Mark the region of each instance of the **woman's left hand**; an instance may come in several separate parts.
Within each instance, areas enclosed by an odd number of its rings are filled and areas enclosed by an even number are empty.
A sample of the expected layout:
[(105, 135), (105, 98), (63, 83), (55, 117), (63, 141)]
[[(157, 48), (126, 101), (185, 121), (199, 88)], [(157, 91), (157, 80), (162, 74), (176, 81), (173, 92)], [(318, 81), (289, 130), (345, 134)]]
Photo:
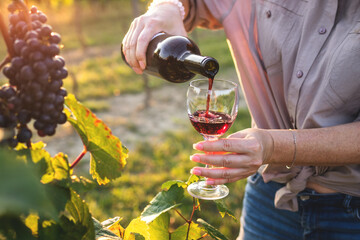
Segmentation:
[(271, 156), (273, 149), (273, 140), (271, 134), (267, 130), (250, 128), (235, 133), (225, 138), (214, 141), (205, 141), (194, 144), (194, 149), (205, 152), (202, 154), (195, 154), (190, 157), (191, 160), (197, 162), (213, 166), (213, 168), (208, 168), (196, 167), (191, 170), (192, 174), (202, 176), (207, 178), (207, 184), (212, 185), (216, 185), (233, 182), (247, 177), (255, 173), (261, 165), (265, 163)]

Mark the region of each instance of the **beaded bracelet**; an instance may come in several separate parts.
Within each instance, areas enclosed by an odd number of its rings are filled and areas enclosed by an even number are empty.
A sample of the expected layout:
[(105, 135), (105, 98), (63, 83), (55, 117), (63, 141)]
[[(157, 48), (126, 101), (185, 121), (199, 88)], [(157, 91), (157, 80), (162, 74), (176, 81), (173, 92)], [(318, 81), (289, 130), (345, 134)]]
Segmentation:
[(149, 5), (148, 10), (148, 11), (153, 9), (155, 7), (161, 4), (165, 3), (169, 3), (173, 4), (177, 6), (180, 12), (183, 21), (185, 17), (185, 9), (182, 3), (178, 0), (153, 0), (151, 4)]
[(291, 165), (289, 166), (286, 165), (287, 170), (288, 169), (291, 169), (294, 165), (296, 159), (297, 145), (297, 141), (295, 131), (294, 133), (293, 129), (289, 129), (291, 132), (293, 137), (294, 149), (293, 159)]

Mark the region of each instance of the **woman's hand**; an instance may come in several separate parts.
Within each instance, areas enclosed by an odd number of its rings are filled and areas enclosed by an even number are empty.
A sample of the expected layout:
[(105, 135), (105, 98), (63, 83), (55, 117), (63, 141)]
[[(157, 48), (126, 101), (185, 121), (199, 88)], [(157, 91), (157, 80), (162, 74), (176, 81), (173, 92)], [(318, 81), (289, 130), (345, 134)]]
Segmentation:
[(189, 158), (193, 161), (213, 166), (215, 168), (206, 168), (196, 167), (191, 170), (193, 174), (207, 177), (207, 184), (212, 185), (217, 185), (236, 181), (248, 177), (257, 171), (259, 167), (267, 161), (271, 156), (273, 149), (273, 140), (271, 134), (265, 130), (261, 129), (245, 129), (229, 136), (228, 138), (221, 139), (214, 141), (204, 141), (193, 145), (195, 149), (205, 152), (204, 154), (194, 154)]
[(187, 36), (183, 23), (180, 11), (177, 6), (171, 3), (165, 3), (158, 5), (147, 12), (145, 14), (134, 19), (129, 29), (122, 42), (123, 46), (123, 52), (127, 62), (133, 69), (136, 73), (141, 74), (146, 67), (146, 51), (149, 43), (154, 35), (160, 32), (165, 32), (169, 34), (176, 35)]

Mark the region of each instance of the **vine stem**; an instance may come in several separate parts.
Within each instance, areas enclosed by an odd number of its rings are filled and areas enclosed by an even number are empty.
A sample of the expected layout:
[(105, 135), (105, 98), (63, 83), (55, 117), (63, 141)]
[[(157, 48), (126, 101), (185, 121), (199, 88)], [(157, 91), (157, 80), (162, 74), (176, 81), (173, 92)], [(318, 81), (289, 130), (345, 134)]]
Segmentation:
[(193, 209), (189, 220), (188, 221), (188, 227), (187, 231), (186, 240), (188, 240), (190, 229), (190, 228), (192, 221), (195, 211), (199, 208), (200, 204), (196, 205), (196, 202), (194, 196), (193, 199)]
[(71, 169), (75, 167), (77, 165), (87, 152), (87, 150), (85, 146), (84, 145), (84, 149), (83, 150), (71, 165), (70, 168)]
[(7, 63), (11, 61), (9, 60), (15, 55), (14, 53), (13, 44), (10, 38), (8, 31), (8, 29), (4, 20), (3, 14), (0, 11), (0, 27), (1, 33), (5, 42), (6, 46), (7, 46), (8, 56), (7, 55), (3, 61), (2, 61), (0, 69)]

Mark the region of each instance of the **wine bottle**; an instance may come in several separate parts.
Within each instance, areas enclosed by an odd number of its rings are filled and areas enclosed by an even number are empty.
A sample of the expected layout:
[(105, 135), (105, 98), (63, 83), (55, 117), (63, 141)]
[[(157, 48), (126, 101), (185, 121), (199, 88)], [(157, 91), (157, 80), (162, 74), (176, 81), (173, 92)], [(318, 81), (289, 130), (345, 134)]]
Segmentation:
[[(146, 73), (160, 77), (174, 83), (183, 83), (193, 78), (197, 73), (208, 78), (214, 78), (219, 69), (219, 65), (216, 59), (206, 56), (202, 56), (198, 47), (191, 39), (181, 36), (174, 36), (162, 32), (157, 34), (156, 34), (150, 42), (147, 49), (146, 56), (147, 65), (145, 71)], [(125, 62), (125, 58), (121, 50), (123, 58)]]

